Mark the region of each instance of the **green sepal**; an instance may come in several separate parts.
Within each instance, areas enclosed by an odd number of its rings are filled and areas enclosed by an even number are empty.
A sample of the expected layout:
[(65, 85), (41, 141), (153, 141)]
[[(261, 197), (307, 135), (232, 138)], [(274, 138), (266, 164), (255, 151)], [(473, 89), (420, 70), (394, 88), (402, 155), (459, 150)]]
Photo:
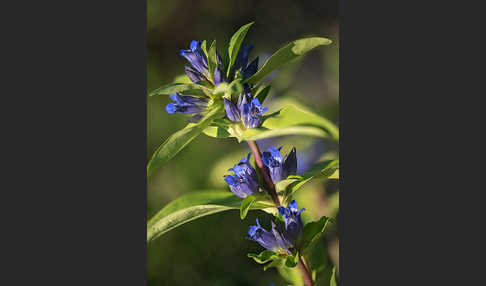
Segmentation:
[(246, 216), (250, 208), (255, 201), (256, 199), (256, 197), (252, 195), (248, 195), (248, 196), (244, 198), (241, 204), (240, 211), (240, 218), (243, 220)]

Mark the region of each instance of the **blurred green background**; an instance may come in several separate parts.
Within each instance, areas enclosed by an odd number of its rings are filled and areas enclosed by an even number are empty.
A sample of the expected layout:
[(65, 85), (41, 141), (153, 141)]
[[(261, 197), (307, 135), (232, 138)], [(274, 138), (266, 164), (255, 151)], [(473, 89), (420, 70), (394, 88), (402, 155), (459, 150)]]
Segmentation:
[[(288, 64), (266, 79), (273, 86), (265, 104), (272, 112), (288, 102), (301, 104), (336, 123), (338, 119), (339, 67), (338, 56), (339, 40), (338, 1), (229, 1), (225, 0), (197, 1), (173, 1), (147, 0), (147, 92), (168, 83), (184, 72), (185, 59), (178, 55), (179, 49), (187, 49), (191, 40), (217, 40), (220, 52), (238, 27), (255, 20), (244, 43), (252, 43), (255, 47), (249, 59), (260, 56), (260, 67), (265, 59), (289, 41), (308, 36), (321, 36), (334, 40), (332, 45), (318, 48), (303, 58)], [(269, 217), (262, 211), (251, 211), (245, 221), (240, 220), (238, 211), (234, 210), (202, 218), (184, 225), (162, 236), (147, 246), (147, 285), (271, 285), (287, 285), (274, 268), (263, 272), (262, 267), (245, 256), (247, 252), (259, 253), (262, 249), (257, 243), (245, 239), (248, 227), (259, 217), (264, 224), (269, 223)], [(240, 144), (234, 139), (216, 139), (201, 135), (149, 179), (147, 193), (147, 220), (174, 198), (195, 190), (227, 189), (223, 179), (226, 170), (250, 151), (245, 143)], [(166, 95), (147, 99), (147, 160), (161, 142), (174, 132), (185, 127), (187, 116), (166, 114), (164, 107), (170, 100)], [(337, 183), (332, 181), (324, 182), (309, 183), (300, 191), (297, 198), (300, 206), (306, 206), (305, 217), (315, 219), (323, 215), (336, 216), (338, 205)], [(336, 144), (309, 137), (299, 136), (267, 140), (259, 143), (263, 149), (270, 144), (284, 145), (284, 149), (294, 146), (301, 152), (297, 155), (300, 163), (338, 152)], [(322, 241), (319, 249), (336, 265), (338, 258), (337, 226), (333, 225)]]

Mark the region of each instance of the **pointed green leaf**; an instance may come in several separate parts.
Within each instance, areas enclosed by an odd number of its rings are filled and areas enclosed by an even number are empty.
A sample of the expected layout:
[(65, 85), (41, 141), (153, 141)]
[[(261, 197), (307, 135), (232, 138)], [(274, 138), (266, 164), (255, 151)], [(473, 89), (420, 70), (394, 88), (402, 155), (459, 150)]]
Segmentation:
[(330, 286), (338, 286), (337, 282), (336, 267), (333, 267), (332, 274), (330, 281)]
[(173, 83), (180, 83), (191, 84), (192, 82), (188, 76), (184, 73), (179, 75), (174, 78)]
[(256, 199), (256, 197), (251, 195), (249, 195), (242, 201), (240, 209), (240, 218), (243, 220), (246, 216), (248, 212), (248, 211)]
[(287, 135), (305, 135), (339, 140), (339, 130), (332, 122), (314, 113), (303, 110), (293, 105), (289, 105), (276, 112), (263, 117), (261, 127), (245, 130), (239, 140), (256, 140), (273, 137)]
[[(292, 198), (296, 191), (300, 189), (303, 185), (314, 179), (320, 178), (322, 179), (327, 178), (335, 173), (335, 171), (339, 169), (339, 160), (327, 160), (317, 164), (303, 175), (301, 179), (294, 178), (292, 182), (288, 183), (285, 188), (285, 202), (288, 203)], [(282, 184), (289, 182), (285, 180)]]
[(208, 52), (208, 62), (209, 76), (213, 82), (214, 84), (214, 78), (213, 80), (214, 72), (214, 71), (218, 64), (217, 54), (216, 41), (217, 40), (213, 40)]
[(243, 134), (239, 141), (248, 140), (254, 141), (257, 140), (274, 137), (289, 135), (300, 135), (317, 137), (324, 138), (329, 138), (328, 134), (324, 131), (320, 129), (315, 127), (301, 126), (294, 126), (296, 127), (291, 127), (275, 129), (265, 129), (263, 128), (247, 129)]
[(167, 85), (161, 87), (149, 93), (149, 96), (164, 95), (179, 93), (183, 94), (201, 96), (208, 96), (212, 93), (210, 89), (201, 85), (192, 83), (181, 83), (175, 82), (177, 83), (171, 83)]
[(304, 227), (303, 232), (296, 246), (299, 251), (305, 254), (308, 250), (320, 237), (325, 230), (327, 225), (330, 220), (328, 217), (323, 216), (320, 220), (313, 222), (307, 223)]
[(332, 41), (326, 38), (314, 37), (296, 40), (291, 42), (279, 50), (270, 57), (256, 73), (245, 81), (246, 83), (255, 84), (261, 80), (282, 65), (298, 57), (303, 55), (316, 47), (324, 45), (328, 45), (332, 43)]
[[(220, 190), (214, 191), (205, 191), (193, 192), (169, 203), (153, 217), (149, 221), (147, 225), (147, 241), (149, 242), (181, 225), (199, 218), (212, 214), (233, 209), (238, 209), (242, 200), (229, 191)], [(252, 204), (251, 209), (263, 209), (270, 206), (262, 201)]]
[(242, 43), (249, 29), (254, 22), (245, 25), (240, 28), (231, 38), (229, 43), (228, 48), (229, 63), (227, 71), (227, 77), (228, 77), (232, 67), (234, 64)]
[(207, 114), (203, 117), (199, 123), (195, 124), (189, 124), (184, 128), (171, 135), (168, 139), (157, 148), (147, 166), (147, 177), (150, 177), (155, 170), (159, 168), (167, 162), (199, 135), (207, 127), (212, 123), (213, 119), (223, 115), (224, 110), (222, 101), (218, 101), (211, 106)]
[(207, 45), (207, 41), (205, 40), (203, 40), (201, 44), (201, 47), (204, 52), (206, 56), (207, 58), (208, 56)]

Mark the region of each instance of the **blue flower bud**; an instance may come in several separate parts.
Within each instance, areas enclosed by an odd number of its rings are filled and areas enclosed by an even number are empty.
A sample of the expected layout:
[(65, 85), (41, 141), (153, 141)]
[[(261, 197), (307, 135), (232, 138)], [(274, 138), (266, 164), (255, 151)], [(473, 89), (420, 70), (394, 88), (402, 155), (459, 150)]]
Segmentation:
[(280, 206), (278, 208), (279, 213), (281, 214), (285, 221), (285, 230), (290, 240), (293, 244), (297, 240), (301, 233), (302, 233), (303, 227), (302, 221), (300, 216), (301, 212), (305, 210), (305, 207), (299, 210), (297, 204), (295, 200), (291, 201), (287, 208)]
[(214, 85), (218, 85), (220, 83), (225, 81), (225, 77), (223, 73), (219, 68), (220, 67), (215, 67), (214, 73), (213, 75)]
[(196, 70), (193, 68), (186, 66), (185, 67), (185, 72), (189, 78), (192, 82), (197, 83), (205, 80), (204, 76)]
[(249, 56), (254, 47), (252, 44), (248, 44), (242, 47), (241, 47), (238, 53), (237, 57), (233, 66), (233, 71), (246, 69), (247, 65)]
[(276, 147), (270, 146), (267, 150), (262, 153), (262, 161), (269, 169), (271, 178), (274, 183), (276, 183), (290, 175), (296, 174), (297, 164), (296, 151), (293, 147), (290, 153), (283, 158), (280, 153), (281, 147), (277, 149)]
[(228, 118), (229, 119), (234, 122), (240, 122), (240, 115), (238, 110), (236, 106), (230, 101), (226, 99), (224, 99), (224, 105), (226, 114)]
[(243, 71), (243, 79), (246, 79), (250, 77), (257, 72), (258, 68), (258, 58), (257, 56)]
[(200, 41), (195, 41), (193, 40), (190, 45), (190, 49), (188, 50), (180, 50), (179, 54), (187, 59), (194, 69), (202, 75), (208, 78), (208, 66), (207, 59), (206, 55), (202, 49), (201, 44), (203, 43)]
[(279, 250), (288, 250), (292, 246), (289, 241), (285, 240), (276, 225), (272, 221), (272, 232), (268, 231), (261, 227), (260, 222), (256, 219), (257, 226), (250, 226), (248, 233), (249, 237), (248, 238), (259, 243), (263, 247), (268, 250), (276, 251)]
[(178, 94), (170, 94), (169, 96), (174, 102), (168, 104), (165, 108), (167, 112), (171, 114), (176, 113), (191, 114), (200, 113), (207, 105), (207, 99), (198, 98), (190, 96), (181, 96)]
[(291, 151), (287, 154), (283, 165), (283, 174), (284, 178), (288, 177), (290, 175), (296, 174), (297, 170), (297, 164), (296, 149), (294, 146)]
[(229, 186), (231, 191), (237, 196), (243, 198), (249, 195), (255, 195), (259, 188), (258, 181), (258, 177), (256, 172), (249, 162), (250, 155), (249, 153), (247, 158), (242, 158), (240, 162), (230, 169), (229, 170), (235, 173), (232, 175), (225, 175), (224, 178), (226, 182)]

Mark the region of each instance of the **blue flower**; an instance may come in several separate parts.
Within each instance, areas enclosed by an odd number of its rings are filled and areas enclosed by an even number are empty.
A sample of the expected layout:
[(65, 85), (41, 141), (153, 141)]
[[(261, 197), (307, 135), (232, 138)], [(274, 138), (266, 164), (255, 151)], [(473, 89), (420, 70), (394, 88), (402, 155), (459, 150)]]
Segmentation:
[(278, 228), (272, 220), (272, 228), (270, 232), (261, 227), (261, 226), (257, 218), (256, 220), (257, 226), (250, 226), (248, 233), (248, 238), (259, 243), (263, 247), (268, 250), (276, 251), (281, 250), (287, 250), (293, 246), (283, 233), (284, 230)]
[(238, 101), (236, 105), (229, 100), (225, 99), (224, 102), (226, 114), (229, 119), (234, 122), (239, 122), (243, 121), (244, 125), (248, 128), (255, 128), (259, 126), (262, 118), (262, 114), (267, 111), (268, 108), (263, 108), (260, 103), (258, 99), (253, 97), (250, 90), (248, 86), (244, 88), (244, 91), (239, 95)]
[(300, 216), (301, 212), (305, 210), (305, 207), (299, 210), (297, 204), (295, 200), (291, 201), (287, 208), (280, 206), (277, 207), (279, 212), (285, 220), (285, 230), (289, 237), (291, 242), (295, 242), (301, 233), (302, 233), (303, 227), (302, 221)]
[[(187, 59), (192, 66), (192, 67), (185, 66), (185, 71), (190, 80), (195, 83), (204, 82), (210, 82), (210, 77), (208, 65), (208, 61), (207, 57), (202, 48), (202, 42), (193, 40), (190, 45), (190, 49), (186, 50), (180, 50), (179, 54)], [(222, 62), (221, 58), (217, 53), (218, 64), (215, 68), (213, 75), (214, 85), (218, 85), (219, 83), (223, 82), (227, 79), (224, 74), (221, 70)]]
[(229, 186), (231, 191), (238, 197), (245, 198), (246, 196), (255, 194), (259, 188), (258, 181), (258, 177), (256, 172), (249, 162), (250, 155), (249, 153), (247, 158), (242, 158), (241, 161), (228, 171), (232, 171), (235, 173), (232, 175), (225, 175), (224, 178), (226, 182)]
[(254, 128), (258, 127), (261, 121), (262, 115), (268, 108), (267, 107), (263, 108), (257, 98), (253, 98), (250, 104), (247, 103), (243, 105), (243, 109), (241, 115), (242, 118), (244, 123), (247, 128)]
[(166, 105), (166, 111), (170, 114), (176, 113), (191, 114), (196, 114), (201, 112), (207, 105), (207, 99), (193, 97), (191, 96), (182, 96), (179, 94), (170, 94), (169, 97), (174, 101)]
[(286, 178), (287, 176), (295, 174), (297, 169), (297, 164), (296, 151), (295, 146), (285, 157), (285, 161), (282, 157), (280, 153), (281, 147), (277, 149), (276, 147), (270, 146), (267, 150), (262, 153), (262, 161), (269, 169), (271, 178), (274, 183)]
[(234, 77), (237, 70), (241, 75), (242, 73), (243, 80), (250, 77), (251, 76), (257, 71), (258, 67), (258, 57), (256, 57), (249, 65), (248, 63), (249, 55), (253, 49), (253, 45), (252, 44), (248, 44), (244, 46), (243, 46), (239, 51), (236, 59), (231, 71), (230, 76), (230, 77)]
[(187, 59), (192, 66), (192, 68), (186, 66), (185, 69), (186, 73), (192, 82), (197, 82), (209, 79), (209, 73), (208, 66), (207, 57), (203, 50), (201, 46), (203, 42), (193, 40), (190, 45), (190, 49), (186, 50), (180, 50), (179, 54)]

